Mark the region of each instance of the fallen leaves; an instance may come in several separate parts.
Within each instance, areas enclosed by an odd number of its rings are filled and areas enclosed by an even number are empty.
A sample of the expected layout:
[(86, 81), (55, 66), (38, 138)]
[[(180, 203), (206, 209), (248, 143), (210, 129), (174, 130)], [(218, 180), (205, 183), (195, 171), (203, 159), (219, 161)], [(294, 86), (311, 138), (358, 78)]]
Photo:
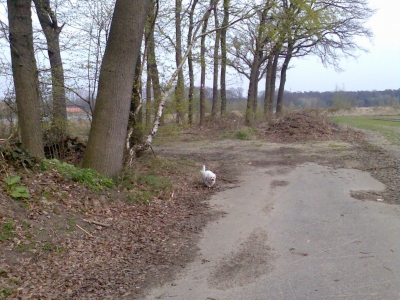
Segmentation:
[(189, 261), (196, 253), (194, 242), (198, 233), (207, 221), (207, 204), (203, 201), (209, 192), (198, 188), (191, 176), (199, 175), (187, 169), (174, 172), (175, 185), (165, 192), (167, 197), (156, 198), (148, 204), (142, 203), (126, 202), (126, 192), (96, 193), (51, 172), (24, 175), (24, 182), (32, 194), (32, 201), (27, 202), (28, 206), (24, 207), (0, 193), (0, 199), (5, 208), (0, 210), (3, 220), (13, 218), (15, 226), (14, 233), (17, 240), (9, 239), (1, 244), (0, 269), (4, 271), (0, 277), (0, 285), (9, 288), (11, 297), (26, 299), (109, 299), (138, 295), (150, 284), (166, 280), (160, 273), (169, 274)]

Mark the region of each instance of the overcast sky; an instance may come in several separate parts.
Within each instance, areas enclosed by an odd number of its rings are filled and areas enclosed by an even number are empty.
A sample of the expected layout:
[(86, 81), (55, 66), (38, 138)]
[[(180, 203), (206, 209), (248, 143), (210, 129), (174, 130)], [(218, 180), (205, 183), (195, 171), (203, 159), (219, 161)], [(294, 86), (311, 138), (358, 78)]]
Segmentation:
[[(313, 56), (299, 59), (293, 58), (290, 64), (292, 68), (288, 70), (285, 90), (293, 92), (316, 91), (334, 91), (337, 89), (348, 91), (400, 89), (400, 36), (399, 32), (400, 24), (400, 19), (399, 15), (400, 7), (400, 0), (369, 0), (370, 7), (377, 10), (376, 12), (366, 24), (366, 27), (370, 28), (374, 35), (371, 42), (367, 39), (360, 40), (361, 45), (369, 50), (369, 53), (359, 52), (357, 59), (350, 58), (344, 59), (340, 62), (340, 67), (344, 70), (341, 72), (336, 72), (333, 67), (325, 68), (317, 57)], [(244, 94), (247, 95), (248, 83), (246, 79), (235, 76), (229, 80), (230, 87), (242, 86)], [(262, 80), (259, 85), (259, 91), (264, 90), (265, 83)]]
[(340, 66), (345, 71), (341, 72), (335, 72), (333, 68), (324, 68), (316, 57), (310, 57), (306, 59), (293, 59), (291, 64), (294, 68), (288, 70), (286, 86), (285, 90), (294, 92), (299, 91), (333, 91), (338, 88), (346, 91), (400, 89), (400, 36), (399, 32), (400, 24), (400, 19), (399, 15), (400, 7), (400, 0), (369, 0), (371, 8), (377, 9), (376, 13), (366, 25), (372, 30), (374, 35), (372, 43), (366, 40), (362, 41), (362, 45), (368, 49), (369, 53), (360, 52), (357, 60), (351, 59), (341, 61)]
[[(325, 68), (317, 57), (311, 56), (299, 59), (293, 58), (290, 63), (291, 69), (288, 70), (285, 90), (294, 92), (301, 91), (333, 91), (337, 89), (348, 91), (398, 89), (400, 88), (400, 33), (399, 35), (400, 21), (399, 13), (400, 9), (400, 0), (369, 0), (370, 7), (377, 10), (377, 11), (366, 24), (372, 31), (374, 36), (371, 42), (366, 39), (360, 40), (361, 45), (369, 50), (369, 53), (359, 52), (357, 60), (352, 58), (341, 60), (340, 67), (345, 71), (337, 72), (331, 67)], [(228, 87), (242, 87), (244, 95), (247, 95), (248, 84), (247, 80), (240, 76), (231, 73), (228, 77)], [(259, 91), (264, 90), (265, 83), (261, 81), (259, 85)], [(212, 77), (207, 78), (207, 85), (212, 87)]]

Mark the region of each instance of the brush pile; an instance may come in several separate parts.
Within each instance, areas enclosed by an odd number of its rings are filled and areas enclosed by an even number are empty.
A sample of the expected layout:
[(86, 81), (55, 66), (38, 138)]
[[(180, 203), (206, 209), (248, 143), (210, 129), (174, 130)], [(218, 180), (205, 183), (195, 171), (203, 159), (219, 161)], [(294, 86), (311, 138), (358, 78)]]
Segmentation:
[(286, 114), (277, 120), (264, 131), (267, 139), (274, 142), (292, 142), (299, 141), (322, 140), (328, 140), (337, 138), (343, 132), (338, 125), (330, 121), (328, 117), (320, 112), (315, 110), (304, 110), (300, 111), (294, 111)]

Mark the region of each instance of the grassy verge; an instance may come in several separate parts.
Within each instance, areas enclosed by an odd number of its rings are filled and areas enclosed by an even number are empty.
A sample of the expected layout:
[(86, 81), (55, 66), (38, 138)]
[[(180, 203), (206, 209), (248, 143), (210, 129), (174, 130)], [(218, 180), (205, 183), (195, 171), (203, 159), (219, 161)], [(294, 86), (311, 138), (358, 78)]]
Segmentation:
[(385, 137), (391, 142), (395, 144), (400, 144), (400, 116), (381, 116), (377, 117), (365, 116), (360, 117), (348, 116), (345, 117), (334, 117), (332, 118), (334, 122), (345, 124), (358, 128), (377, 132), (381, 134)]

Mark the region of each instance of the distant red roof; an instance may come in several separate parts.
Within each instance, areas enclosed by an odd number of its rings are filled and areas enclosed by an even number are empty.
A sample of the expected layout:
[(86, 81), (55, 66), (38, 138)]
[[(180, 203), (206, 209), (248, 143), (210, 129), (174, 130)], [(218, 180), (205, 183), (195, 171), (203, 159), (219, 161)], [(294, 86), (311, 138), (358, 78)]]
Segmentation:
[(84, 113), (84, 112), (81, 108), (77, 107), (67, 107), (66, 109), (68, 113)]

